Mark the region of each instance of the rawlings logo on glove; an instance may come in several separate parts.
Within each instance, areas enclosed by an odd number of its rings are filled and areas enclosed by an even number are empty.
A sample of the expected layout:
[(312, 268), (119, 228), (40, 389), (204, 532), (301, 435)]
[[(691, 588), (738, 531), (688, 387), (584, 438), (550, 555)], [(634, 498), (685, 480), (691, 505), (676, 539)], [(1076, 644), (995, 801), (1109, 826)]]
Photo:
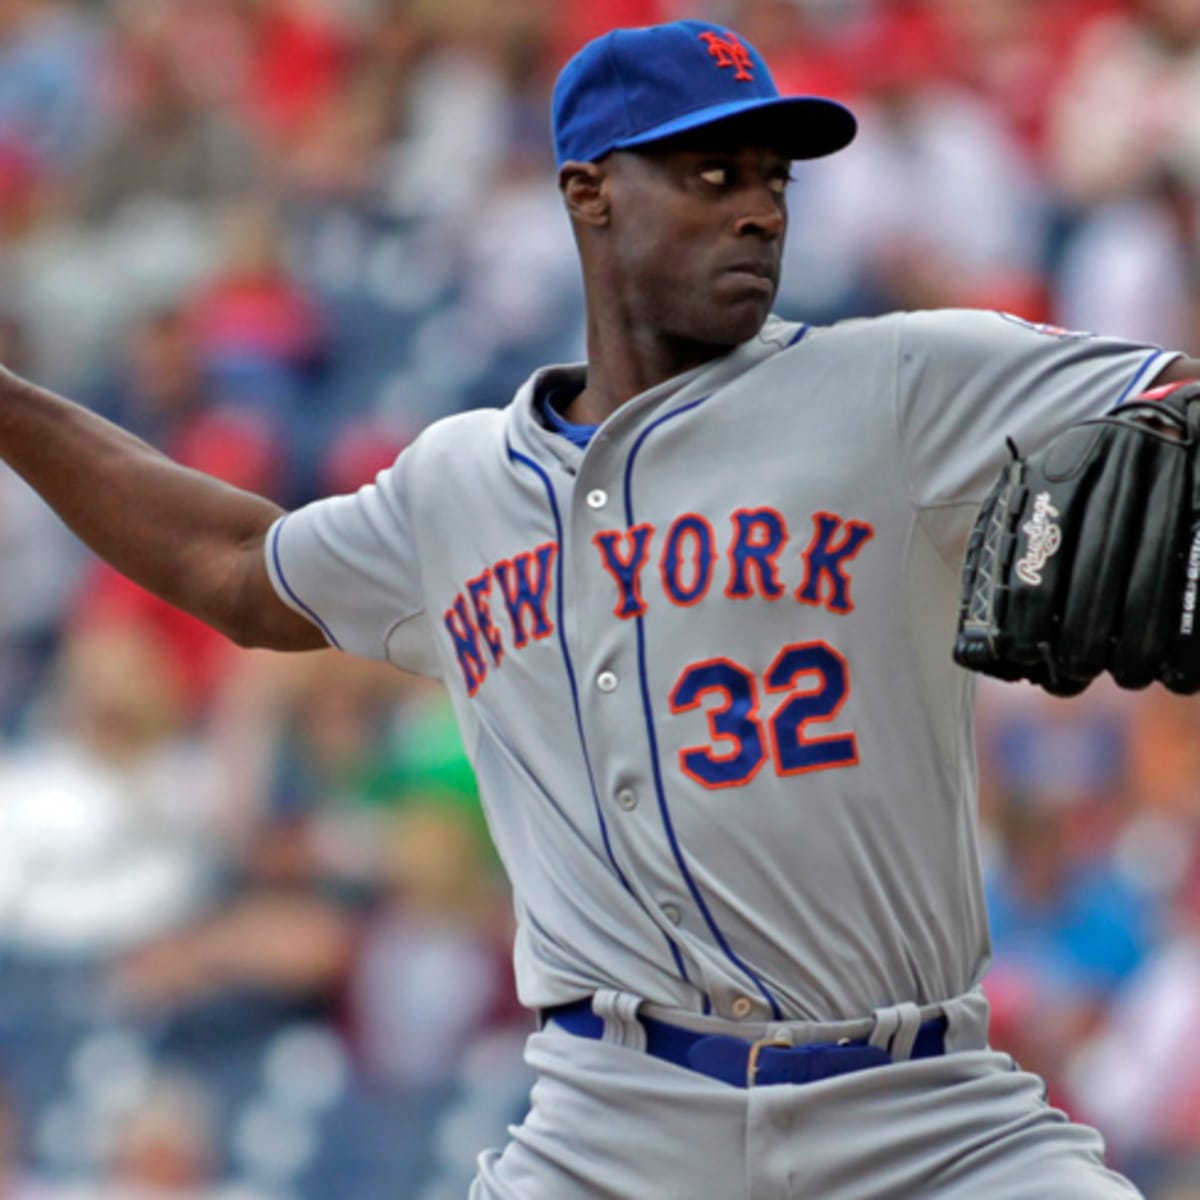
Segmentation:
[(1027, 679), (1060, 696), (1078, 693), (1105, 670), (1124, 688), (1141, 688), (1156, 680), (1180, 694), (1200, 691), (1200, 650), (1196, 619), (1200, 576), (1200, 383), (1188, 383), (1135, 399), (1101, 418), (1074, 425), (1027, 459), (1015, 454), (984, 502), (971, 535), (963, 571), (962, 601), (954, 657), (963, 666), (1004, 679)]
[(1017, 562), (1016, 571), (1019, 578), (1031, 586), (1039, 586), (1042, 582), (1042, 570), (1046, 562), (1061, 546), (1061, 529), (1051, 521), (1061, 514), (1050, 502), (1049, 492), (1041, 492), (1035, 500), (1031, 519), (1020, 528), (1029, 538), (1027, 553)]

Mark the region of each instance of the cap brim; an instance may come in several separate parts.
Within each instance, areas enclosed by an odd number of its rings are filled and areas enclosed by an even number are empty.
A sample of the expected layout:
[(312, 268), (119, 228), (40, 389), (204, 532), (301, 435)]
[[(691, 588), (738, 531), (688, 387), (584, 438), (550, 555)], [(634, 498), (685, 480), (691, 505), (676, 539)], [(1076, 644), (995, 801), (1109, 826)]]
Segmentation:
[(771, 142), (794, 159), (813, 159), (835, 153), (849, 145), (857, 134), (857, 121), (849, 109), (837, 102), (824, 97), (800, 96), (737, 101), (700, 109), (615, 143), (613, 149), (629, 149), (661, 141), (686, 132), (737, 119), (747, 120), (755, 125), (761, 119), (762, 127)]

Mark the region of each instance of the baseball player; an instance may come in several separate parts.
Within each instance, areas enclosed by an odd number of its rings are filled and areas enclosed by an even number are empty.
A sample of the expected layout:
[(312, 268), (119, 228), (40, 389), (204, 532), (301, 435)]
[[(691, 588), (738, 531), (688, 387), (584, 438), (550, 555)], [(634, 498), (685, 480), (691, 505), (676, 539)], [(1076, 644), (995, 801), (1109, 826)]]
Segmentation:
[(578, 244), (588, 308), (588, 363), (538, 370), (504, 410), (460, 414), (432, 425), (369, 487), (283, 515), (272, 504), (183, 469), (90, 413), (11, 375), (0, 389), (0, 451), (99, 553), (144, 585), (246, 644), (300, 650), (329, 645), (442, 678), (451, 694), (515, 896), (519, 995), (541, 1018), (526, 1055), (537, 1074), (530, 1112), (505, 1149), (481, 1156), (473, 1200), (1024, 1198), (1114, 1198), (1137, 1194), (1104, 1164), (1099, 1136), (1045, 1105), (1041, 1082), (989, 1047), (981, 979), (990, 956), (976, 847), (971, 678), (951, 661), (962, 554), (973, 516), (1013, 437), (1024, 450), (1156, 383), (1200, 376), (1200, 362), (1150, 346), (1059, 331), (980, 311), (917, 312), (814, 328), (773, 318), (791, 162), (841, 151), (856, 133), (852, 114), (827, 98), (778, 96), (762, 57), (733, 31), (702, 21), (612, 32), (585, 47), (562, 72), (553, 99), (560, 186)]

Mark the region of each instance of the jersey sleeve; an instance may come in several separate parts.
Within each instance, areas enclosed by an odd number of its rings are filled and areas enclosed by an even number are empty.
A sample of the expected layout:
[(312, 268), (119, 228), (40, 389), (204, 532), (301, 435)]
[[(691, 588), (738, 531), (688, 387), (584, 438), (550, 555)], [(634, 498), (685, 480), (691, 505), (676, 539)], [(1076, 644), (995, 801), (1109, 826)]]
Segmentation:
[(1008, 456), (1007, 438), (1025, 455), (1071, 424), (1101, 414), (1144, 389), (1178, 354), (1147, 345), (1034, 325), (1006, 314), (976, 310), (945, 310), (907, 314), (901, 324), (897, 346), (897, 424), (913, 500), (921, 508), (980, 503)]
[(411, 448), (357, 493), (321, 499), (280, 518), (270, 529), (266, 543), (266, 566), (279, 598), (318, 626), (330, 645), (363, 657), (385, 661), (425, 675), (438, 675), (425, 615), (417, 540), (406, 494), (406, 482), (411, 470)]

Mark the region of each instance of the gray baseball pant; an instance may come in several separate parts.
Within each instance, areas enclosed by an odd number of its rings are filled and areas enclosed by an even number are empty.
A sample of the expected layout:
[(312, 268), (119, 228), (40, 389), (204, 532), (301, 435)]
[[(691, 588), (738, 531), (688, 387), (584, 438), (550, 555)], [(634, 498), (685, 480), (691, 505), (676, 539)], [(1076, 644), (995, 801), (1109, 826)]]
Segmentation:
[[(468, 1200), (1136, 1200), (1139, 1192), (1104, 1164), (1102, 1137), (1046, 1104), (1041, 1080), (1018, 1069), (1011, 1058), (986, 1048), (986, 1005), (976, 993), (943, 1006), (950, 1023), (946, 1056), (905, 1061), (802, 1085), (778, 1084), (742, 1090), (639, 1050), (638, 1001), (609, 992), (595, 1010), (605, 1017), (605, 1041), (583, 1039), (549, 1024), (528, 1041), (525, 1059), (537, 1074), (530, 1111), (504, 1150), (483, 1153)], [(844, 1024), (789, 1026), (797, 1040), (836, 1041), (839, 1036), (864, 1036)], [(904, 1019), (925, 1019), (912, 1005), (877, 1012), (875, 1028), (905, 1008)], [(768, 1036), (782, 1028), (737, 1026), (742, 1037)], [(689, 1018), (694, 1028), (721, 1030), (717, 1021)], [(662, 1020), (681, 1017), (642, 1007)]]

